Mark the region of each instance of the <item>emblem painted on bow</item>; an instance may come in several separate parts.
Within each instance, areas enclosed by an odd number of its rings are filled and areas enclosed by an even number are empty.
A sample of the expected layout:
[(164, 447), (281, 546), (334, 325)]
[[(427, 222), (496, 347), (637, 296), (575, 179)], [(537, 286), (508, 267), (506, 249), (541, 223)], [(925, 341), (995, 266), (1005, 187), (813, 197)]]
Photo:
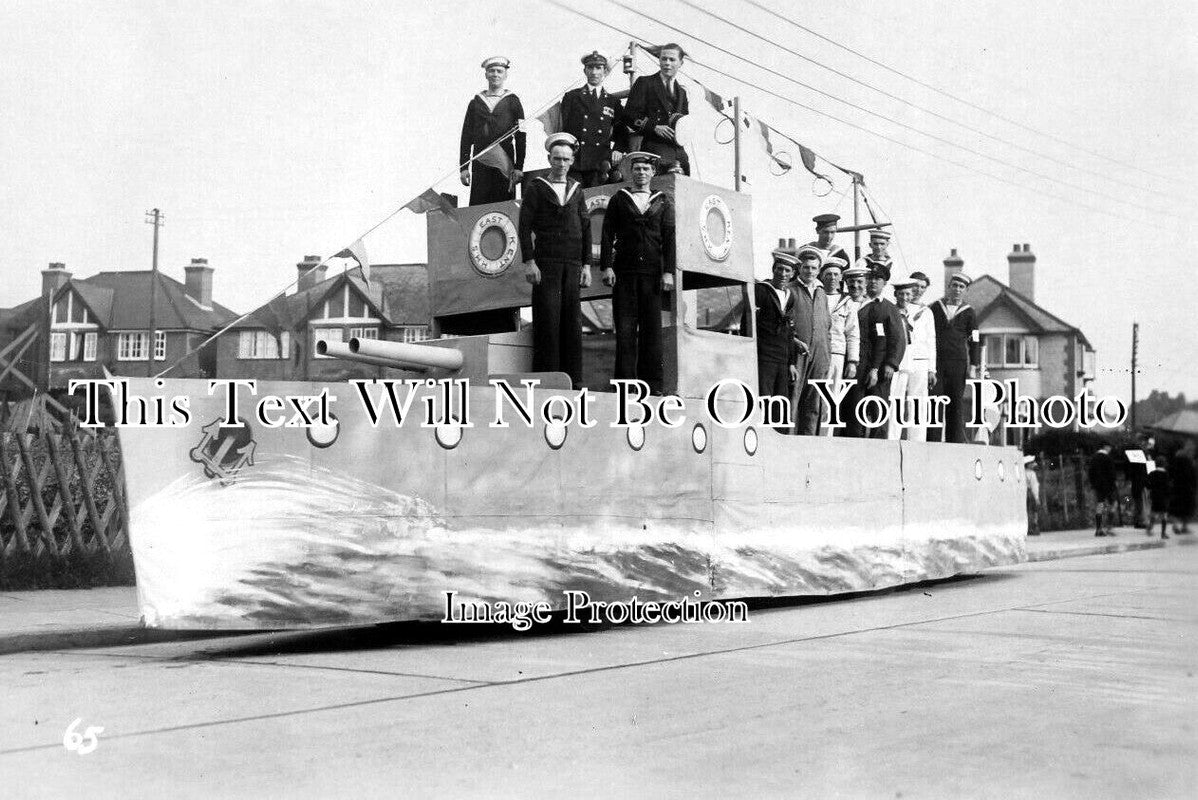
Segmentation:
[(222, 486), (227, 486), (234, 482), (242, 468), (253, 465), (253, 457), (256, 445), (249, 427), (244, 424), (240, 427), (230, 426), (222, 426), (218, 418), (202, 428), (203, 436), (199, 443), (190, 451), (190, 458), (203, 466), (205, 475), (209, 478), (217, 478)]

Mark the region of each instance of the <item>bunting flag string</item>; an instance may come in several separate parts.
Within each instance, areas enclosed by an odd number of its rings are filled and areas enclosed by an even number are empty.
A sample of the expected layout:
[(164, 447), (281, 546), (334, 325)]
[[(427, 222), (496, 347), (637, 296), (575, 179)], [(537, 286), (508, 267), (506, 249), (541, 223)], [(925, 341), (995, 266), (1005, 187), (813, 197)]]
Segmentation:
[(557, 100), (546, 111), (536, 117), (541, 123), (547, 136), (556, 133), (561, 132), (563, 128), (562, 117), (562, 110), (561, 101)]
[(361, 270), (362, 276), (365, 282), (369, 284), (370, 278), (370, 263), (368, 258), (363, 240), (360, 238), (348, 247), (336, 253), (335, 258), (345, 258), (357, 262)]

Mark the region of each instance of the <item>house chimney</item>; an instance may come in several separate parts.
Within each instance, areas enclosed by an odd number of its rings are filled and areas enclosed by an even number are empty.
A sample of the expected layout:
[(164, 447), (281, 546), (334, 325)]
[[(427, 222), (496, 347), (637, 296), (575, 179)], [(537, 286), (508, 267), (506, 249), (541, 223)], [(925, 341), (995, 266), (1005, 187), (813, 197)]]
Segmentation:
[(303, 291), (324, 280), (325, 273), (327, 269), (327, 265), (321, 265), (321, 257), (317, 255), (305, 255), (302, 261), (297, 264), (298, 276), (297, 291)]
[(1030, 244), (1025, 243), (1021, 245), (1017, 243), (1013, 245), (1013, 251), (1008, 255), (1009, 269), (1009, 277), (1008, 284), (1011, 289), (1034, 302), (1034, 279), (1035, 257), (1030, 250)]
[(962, 271), (964, 264), (963, 258), (959, 257), (957, 248), (950, 249), (950, 255), (943, 260), (944, 270), (944, 290), (946, 294), (949, 283), (952, 277), (956, 274)]
[(212, 278), (213, 268), (209, 266), (206, 258), (193, 258), (190, 265), (185, 267), (185, 293), (202, 307), (207, 308), (212, 308)]
[(51, 295), (64, 285), (71, 277), (71, 273), (65, 270), (65, 264), (61, 262), (51, 262), (46, 269), (42, 270), (43, 279), (42, 284), (42, 295), (45, 296)]

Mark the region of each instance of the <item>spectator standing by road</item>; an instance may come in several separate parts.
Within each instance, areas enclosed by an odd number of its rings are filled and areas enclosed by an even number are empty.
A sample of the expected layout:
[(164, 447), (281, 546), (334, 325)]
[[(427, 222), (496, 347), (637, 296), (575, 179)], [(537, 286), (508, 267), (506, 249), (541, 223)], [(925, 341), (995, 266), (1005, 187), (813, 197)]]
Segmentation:
[(1180, 450), (1176, 452), (1170, 462), (1170, 474), (1171, 486), (1169, 508), (1169, 513), (1173, 520), (1174, 534), (1189, 534), (1188, 522), (1195, 509), (1196, 478), (1194, 459), (1195, 445), (1193, 440), (1187, 440)]
[(1115, 536), (1110, 524), (1110, 514), (1114, 510), (1117, 499), (1115, 466), (1110, 454), (1112, 447), (1105, 443), (1091, 458), (1088, 468), (1088, 478), (1096, 499), (1095, 510), (1095, 520), (1096, 528), (1095, 537)]

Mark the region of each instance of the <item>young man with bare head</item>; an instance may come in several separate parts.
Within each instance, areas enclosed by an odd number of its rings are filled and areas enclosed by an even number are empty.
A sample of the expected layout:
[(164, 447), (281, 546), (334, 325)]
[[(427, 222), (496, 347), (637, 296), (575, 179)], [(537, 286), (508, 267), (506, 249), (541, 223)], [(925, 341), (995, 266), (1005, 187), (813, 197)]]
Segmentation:
[(686, 175), (690, 174), (689, 158), (677, 138), (676, 128), (678, 121), (689, 113), (689, 103), (686, 89), (679, 84), (677, 78), (686, 56), (682, 48), (673, 42), (658, 48), (659, 68), (658, 73), (637, 78), (630, 90), (625, 111), (626, 123), (631, 132), (642, 136), (640, 150), (659, 156), (658, 172), (669, 172), (676, 168)]

